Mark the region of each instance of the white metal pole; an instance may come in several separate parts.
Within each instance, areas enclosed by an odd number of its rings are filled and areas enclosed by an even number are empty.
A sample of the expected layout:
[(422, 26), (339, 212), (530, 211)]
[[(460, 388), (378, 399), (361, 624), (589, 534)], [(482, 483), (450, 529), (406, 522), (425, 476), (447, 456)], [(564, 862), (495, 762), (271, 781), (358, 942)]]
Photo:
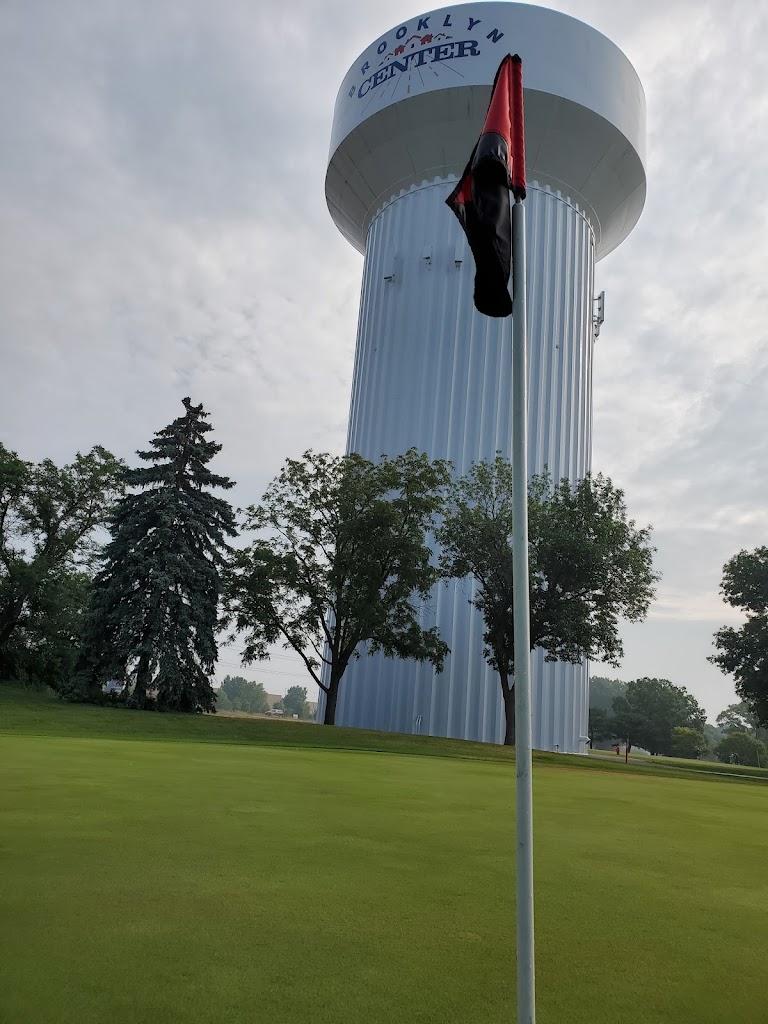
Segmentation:
[(533, 878), (532, 759), (528, 538), (527, 399), (527, 337), (526, 312), (525, 211), (523, 203), (518, 198), (512, 209), (513, 291), (513, 411), (513, 521), (514, 653), (516, 778), (516, 873), (518, 1024), (535, 1024), (534, 909)]

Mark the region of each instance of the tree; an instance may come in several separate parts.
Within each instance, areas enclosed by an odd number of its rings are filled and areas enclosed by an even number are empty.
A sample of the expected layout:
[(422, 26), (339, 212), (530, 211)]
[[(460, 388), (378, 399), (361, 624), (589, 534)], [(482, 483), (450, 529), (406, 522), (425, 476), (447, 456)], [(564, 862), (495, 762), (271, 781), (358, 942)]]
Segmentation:
[(216, 693), (216, 711), (230, 711), (235, 710), (225, 691), (220, 687)]
[(725, 673), (734, 676), (736, 693), (750, 705), (760, 725), (768, 728), (768, 547), (762, 546), (751, 552), (742, 550), (725, 564), (720, 590), (726, 603), (746, 613), (746, 622), (739, 628), (724, 626), (715, 634), (714, 642), (717, 652), (708, 659)]
[(589, 707), (589, 713), (588, 734), (591, 748), (596, 740), (598, 742), (605, 740), (611, 739), (613, 735), (613, 725), (609, 713), (601, 708)]
[(395, 458), (384, 457), (376, 465), (353, 453), (339, 458), (307, 451), (301, 461), (288, 460), (265, 494), (259, 507), (247, 509), (247, 527), (262, 534), (235, 556), (228, 584), (229, 622), (246, 633), (245, 661), (268, 658), (270, 645), (279, 641), (299, 654), (312, 678), (326, 695), (324, 723), (334, 724), (340, 682), (351, 659), (381, 651), (386, 655), (428, 661), (440, 670), (448, 649), (435, 628), (423, 629), (416, 600), (425, 600), (438, 576), (426, 537), (442, 504), (441, 490), (448, 481), (447, 465), (411, 450)]
[(672, 754), (674, 749), (673, 730), (677, 727), (690, 728), (702, 733), (706, 720), (706, 715), (692, 695), (684, 688), (675, 685), (668, 680), (645, 677), (628, 683), (624, 695), (615, 699), (613, 721), (617, 736), (628, 743), (645, 748), (653, 754)]
[(696, 759), (708, 751), (708, 741), (703, 731), (687, 727), (677, 726), (672, 731), (672, 744), (669, 752), (672, 757)]
[(745, 700), (728, 706), (716, 719), (720, 731), (725, 734), (736, 731), (749, 733), (764, 743), (768, 743), (768, 728), (761, 725), (757, 715), (751, 703)]
[(648, 729), (648, 720), (645, 714), (631, 706), (624, 697), (617, 697), (615, 701), (615, 711), (611, 718), (613, 732), (615, 737), (625, 743), (627, 751), (631, 751), (633, 743), (638, 746), (645, 746), (637, 739), (640, 735), (644, 736)]
[(121, 498), (109, 520), (111, 539), (105, 548), (102, 567), (96, 576), (83, 637), (81, 669), (87, 691), (93, 694), (110, 675), (133, 680), (133, 691), (128, 703), (137, 708), (147, 707), (149, 691), (155, 691), (158, 709), (198, 712), (215, 710), (215, 695), (210, 682), (217, 656), (216, 636), (220, 590), (220, 573), (228, 550), (227, 539), (237, 533), (232, 509), (225, 500), (209, 493), (213, 488), (232, 488), (232, 480), (212, 473), (207, 466), (222, 446), (205, 438), (212, 429), (202, 405), (195, 406), (185, 397), (184, 414), (154, 436), (150, 450), (136, 453), (151, 466), (128, 470), (124, 475), (126, 484), (137, 491)]
[[(544, 648), (547, 660), (580, 663), (586, 658), (617, 664), (624, 653), (617, 629), (620, 618), (639, 622), (646, 614), (654, 593), (653, 550), (649, 545), (650, 528), (639, 529), (627, 517), (623, 493), (602, 476), (588, 476), (574, 484), (564, 479), (557, 485), (547, 473), (532, 478), (529, 486), (530, 646)], [(499, 456), (492, 462), (478, 462), (465, 477), (455, 481), (449, 493), (447, 512), (437, 536), (442, 546), (441, 567), (446, 577), (475, 577), (476, 587), (472, 602), (484, 618), (484, 656), (499, 675), (506, 716), (505, 744), (514, 743), (514, 695), (513, 578), (512, 569), (513, 485), (511, 464)]]
[(36, 465), (24, 461), (0, 444), (0, 678), (18, 676), (59, 686), (71, 670), (87, 582), (98, 548), (95, 530), (104, 523), (111, 505), (120, 493), (122, 463), (104, 448), (94, 447), (87, 455), (77, 454), (73, 463), (58, 467), (49, 459)]
[(768, 767), (768, 747), (758, 739), (743, 732), (734, 732), (726, 736), (716, 747), (715, 753), (719, 761), (726, 763), (734, 763), (758, 767)]
[[(269, 709), (269, 702), (263, 684), (254, 682), (239, 676), (226, 676), (222, 683), (220, 693), (228, 699), (231, 709), (252, 713), (266, 713)], [(216, 705), (220, 707), (218, 699)]]
[(626, 687), (626, 682), (621, 680), (598, 676), (591, 676), (589, 683), (589, 707), (601, 709), (611, 714), (612, 710), (614, 697), (623, 695)]
[(718, 744), (725, 736), (719, 728), (708, 723), (703, 726), (703, 732), (707, 741), (707, 755), (711, 758), (715, 757), (715, 751)]
[(38, 686), (47, 685), (64, 696), (77, 663), (83, 619), (90, 593), (91, 579), (89, 572), (75, 569), (59, 569), (48, 574), (10, 641), (9, 649), (16, 668), (16, 676), (26, 683)]
[(745, 700), (725, 708), (716, 718), (717, 725), (724, 733), (741, 732), (754, 733), (758, 726), (758, 722), (750, 705)]
[(283, 708), (287, 714), (296, 715), (300, 718), (309, 718), (310, 714), (307, 702), (307, 689), (296, 685), (289, 688), (283, 699)]

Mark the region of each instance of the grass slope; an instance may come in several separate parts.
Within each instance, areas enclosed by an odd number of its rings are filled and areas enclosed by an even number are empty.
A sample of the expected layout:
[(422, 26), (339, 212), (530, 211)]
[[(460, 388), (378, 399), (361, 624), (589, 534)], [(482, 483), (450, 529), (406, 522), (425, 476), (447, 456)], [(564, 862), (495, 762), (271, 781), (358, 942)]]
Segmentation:
[[(252, 717), (194, 716), (183, 714), (151, 714), (119, 708), (64, 704), (50, 691), (29, 690), (7, 684), (0, 686), (0, 734), (22, 732), (27, 735), (91, 738), (158, 740), (173, 742), (235, 743), (396, 753), (488, 761), (514, 762), (514, 748), (447, 738), (418, 736), (339, 727), (331, 729), (310, 723)], [(656, 758), (625, 764), (622, 757), (587, 757), (534, 751), (534, 763), (585, 770), (611, 771), (668, 777), (680, 774), (675, 769), (684, 766), (689, 770), (715, 771), (736, 781), (753, 780), (768, 782), (768, 769)]]
[[(509, 758), (449, 757), (449, 746), (438, 742), (437, 757), (336, 749), (284, 740), (316, 732), (310, 726), (165, 716), (68, 707), (0, 690), (0, 1020), (5, 1024), (186, 1024), (259, 1022), (505, 1024), (514, 1020), (513, 779)], [(726, 1020), (760, 1024), (766, 1019), (764, 985), (766, 882), (762, 823), (768, 810), (768, 787), (705, 776), (658, 778), (651, 770), (562, 770), (542, 762), (535, 770), (538, 1024), (714, 1024)]]

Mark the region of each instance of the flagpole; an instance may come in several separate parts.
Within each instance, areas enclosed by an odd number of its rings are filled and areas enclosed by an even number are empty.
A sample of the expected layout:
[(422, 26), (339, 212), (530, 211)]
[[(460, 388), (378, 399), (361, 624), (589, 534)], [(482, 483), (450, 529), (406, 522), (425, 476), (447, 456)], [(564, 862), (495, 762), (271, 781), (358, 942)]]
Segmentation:
[(516, 780), (516, 867), (518, 1024), (535, 1024), (534, 911), (533, 878), (532, 759), (528, 537), (527, 398), (527, 352), (525, 210), (522, 200), (518, 197), (512, 207), (513, 347), (512, 361), (513, 473), (513, 591)]

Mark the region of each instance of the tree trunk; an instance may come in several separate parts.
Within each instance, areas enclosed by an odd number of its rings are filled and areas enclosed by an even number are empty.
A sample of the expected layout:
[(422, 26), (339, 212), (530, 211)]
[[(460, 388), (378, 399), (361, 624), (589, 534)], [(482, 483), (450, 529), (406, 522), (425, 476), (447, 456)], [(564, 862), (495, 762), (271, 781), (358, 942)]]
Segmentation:
[(137, 669), (135, 688), (128, 702), (129, 705), (135, 708), (144, 709), (146, 702), (148, 685), (150, 681), (149, 664), (149, 658), (147, 654), (141, 654)]
[(514, 683), (510, 686), (508, 681), (508, 677), (500, 674), (501, 683), (504, 701), (506, 726), (505, 731), (504, 745), (515, 746), (515, 714)]
[(0, 614), (0, 650), (9, 642), (18, 624), (24, 609), (25, 599), (22, 595), (8, 600), (4, 608)]
[(340, 679), (336, 678), (332, 674), (326, 697), (326, 702), (324, 714), (323, 724), (328, 725), (335, 725), (335, 720), (338, 694)]
[(2, 621), (0, 621), (0, 649), (5, 647), (17, 625), (17, 620), (13, 618), (12, 620), (10, 614), (5, 622), (6, 617), (4, 615)]

